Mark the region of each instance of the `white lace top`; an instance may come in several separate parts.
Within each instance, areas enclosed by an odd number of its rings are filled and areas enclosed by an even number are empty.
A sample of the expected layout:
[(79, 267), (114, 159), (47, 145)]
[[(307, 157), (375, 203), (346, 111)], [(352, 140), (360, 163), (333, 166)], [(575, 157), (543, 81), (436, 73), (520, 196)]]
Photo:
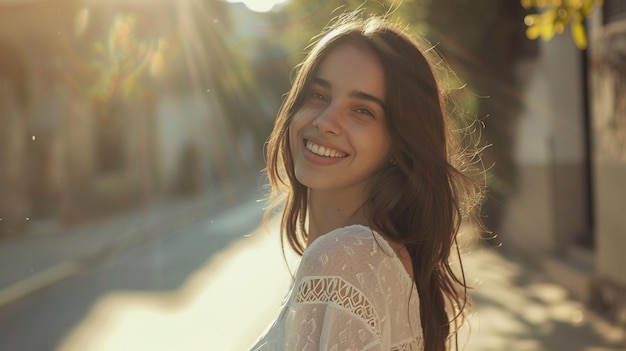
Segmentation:
[(415, 286), (400, 260), (384, 238), (367, 227), (358, 224), (332, 231), (316, 239), (305, 251), (297, 271), (294, 284), (279, 314), (264, 336), (259, 339), (251, 349), (255, 351), (330, 350), (423, 350), (422, 330), (419, 315), (419, 300)]

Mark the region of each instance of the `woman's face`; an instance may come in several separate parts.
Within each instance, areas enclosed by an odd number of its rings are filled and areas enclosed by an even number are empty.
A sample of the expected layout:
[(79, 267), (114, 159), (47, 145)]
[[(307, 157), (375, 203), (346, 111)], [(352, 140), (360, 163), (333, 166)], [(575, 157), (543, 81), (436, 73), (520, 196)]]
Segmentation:
[(363, 188), (371, 177), (389, 158), (391, 146), (391, 138), (386, 127), (384, 111), (385, 97), (385, 87), (384, 72), (378, 57), (370, 50), (349, 44), (345, 44), (334, 49), (323, 59), (313, 77), (309, 86), (304, 89), (305, 100), (302, 106), (295, 114), (290, 125), (289, 136), (290, 146), (296, 177), (299, 182), (311, 189), (340, 191), (349, 188)]

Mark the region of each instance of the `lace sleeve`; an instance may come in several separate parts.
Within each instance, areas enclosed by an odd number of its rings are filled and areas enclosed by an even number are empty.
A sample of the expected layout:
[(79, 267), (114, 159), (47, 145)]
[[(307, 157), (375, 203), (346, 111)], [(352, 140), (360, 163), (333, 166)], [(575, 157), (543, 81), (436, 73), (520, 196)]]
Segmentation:
[(381, 320), (386, 304), (381, 290), (375, 262), (367, 245), (357, 237), (325, 235), (308, 248), (301, 261), (286, 318), (286, 347), (290, 350), (384, 350), (381, 340), (383, 331)]
[(302, 282), (298, 290), (295, 302), (291, 305), (287, 317), (286, 330), (288, 350), (382, 350), (380, 342), (378, 317), (372, 307), (362, 294), (353, 288), (344, 280), (339, 277), (326, 277), (324, 278), (312, 278)]
[(335, 230), (318, 238), (306, 249), (297, 271), (294, 284), (279, 314), (263, 337), (258, 340), (252, 350), (258, 351), (319, 350), (423, 350), (422, 330), (419, 315), (419, 297), (414, 283), (393, 250), (383, 237), (364, 226), (355, 225)]

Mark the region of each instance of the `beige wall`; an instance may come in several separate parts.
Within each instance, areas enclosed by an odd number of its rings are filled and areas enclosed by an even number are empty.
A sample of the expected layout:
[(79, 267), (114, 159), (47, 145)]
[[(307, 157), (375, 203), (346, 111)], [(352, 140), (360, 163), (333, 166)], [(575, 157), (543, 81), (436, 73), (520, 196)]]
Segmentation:
[(578, 51), (568, 37), (560, 36), (549, 42), (539, 42), (539, 56), (517, 66), (518, 74), (526, 80), (526, 89), (520, 94), (525, 107), (516, 130), (515, 159), (519, 169), (519, 188), (509, 201), (502, 234), (516, 245), (538, 252), (563, 252), (588, 230), (588, 203), (585, 181), (584, 113), (581, 62)]
[(616, 163), (597, 163), (594, 168), (595, 172), (596, 216), (596, 230), (597, 240), (596, 263), (597, 271), (600, 277), (606, 278), (621, 285), (626, 288), (626, 169), (626, 162)]
[(601, 27), (599, 17), (594, 17), (590, 23), (591, 32), (590, 49), (590, 69), (592, 124), (594, 156), (593, 172), (594, 176), (595, 228), (597, 241), (596, 264), (598, 277), (617, 284), (626, 291), (626, 219), (626, 63), (623, 58), (626, 53), (626, 20)]
[[(117, 17), (106, 5), (102, 8), (90, 7), (90, 31), (79, 32), (74, 25), (80, 17), (82, 2), (75, 0), (51, 1), (34, 6), (25, 4), (0, 5), (0, 43), (11, 45), (11, 50), (23, 56), (29, 97), (29, 105), (12, 135), (19, 137), (27, 144), (21, 154), (16, 152), (11, 155), (12, 164), (27, 163), (18, 178), (30, 182), (26, 187), (42, 184), (38, 192), (27, 192), (19, 195), (25, 205), (47, 202), (48, 211), (30, 212), (31, 219), (38, 220), (58, 218), (64, 223), (76, 223), (87, 220), (93, 215), (104, 215), (148, 200), (159, 193), (159, 180), (156, 151), (155, 90), (147, 78), (131, 80), (131, 73), (140, 76), (141, 61), (124, 58), (124, 67), (114, 70), (122, 64), (96, 50), (97, 44), (137, 47), (144, 43), (139, 39), (133, 41), (125, 40), (136, 36), (119, 36), (118, 42), (111, 44), (107, 35), (113, 34)], [(103, 131), (109, 128), (98, 124), (99, 107), (118, 101), (120, 108), (106, 113), (123, 117), (124, 126), (118, 134), (123, 151), (123, 165), (104, 171), (102, 165), (103, 153), (97, 146)], [(114, 91), (109, 80), (111, 72), (117, 72), (120, 82)], [(161, 9), (165, 21), (173, 22), (175, 18)], [(0, 130), (14, 127), (0, 121)], [(159, 28), (150, 27), (151, 32), (158, 36)], [(146, 10), (146, 19), (156, 14)], [(24, 210), (20, 210), (19, 218), (25, 218)], [(16, 180), (15, 189), (22, 187)]]
[(556, 245), (554, 233), (555, 227), (555, 221), (552, 214), (554, 201), (551, 189), (551, 173), (547, 164), (523, 164), (518, 166), (519, 190), (510, 200), (507, 209), (503, 226), (502, 240), (505, 244), (509, 243), (526, 250), (534, 252), (542, 252), (553, 249)]

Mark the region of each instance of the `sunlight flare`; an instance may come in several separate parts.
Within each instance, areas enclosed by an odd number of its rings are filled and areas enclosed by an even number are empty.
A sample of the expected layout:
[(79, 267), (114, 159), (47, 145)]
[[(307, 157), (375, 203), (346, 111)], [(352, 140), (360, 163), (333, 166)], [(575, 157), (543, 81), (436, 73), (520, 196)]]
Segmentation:
[(267, 12), (272, 10), (275, 6), (283, 3), (288, 0), (227, 0), (231, 3), (236, 3), (240, 2), (244, 4), (249, 10), (256, 12)]

